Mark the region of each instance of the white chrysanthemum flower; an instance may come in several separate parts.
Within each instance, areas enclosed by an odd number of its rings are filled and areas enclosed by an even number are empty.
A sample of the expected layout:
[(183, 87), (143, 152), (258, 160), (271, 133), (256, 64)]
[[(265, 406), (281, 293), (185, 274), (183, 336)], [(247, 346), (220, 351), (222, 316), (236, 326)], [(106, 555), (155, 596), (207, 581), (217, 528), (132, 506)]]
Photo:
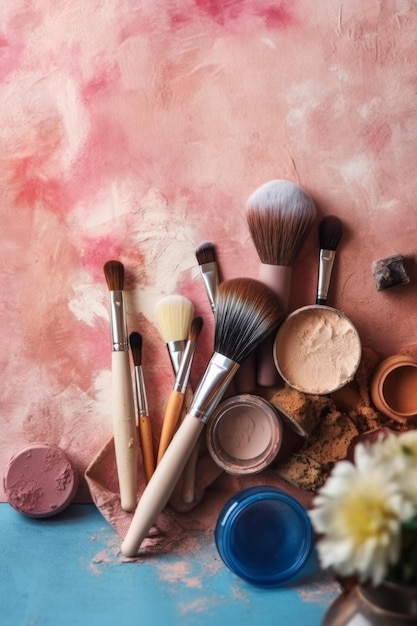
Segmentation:
[(357, 445), (355, 457), (356, 466), (345, 460), (337, 463), (325, 485), (320, 489), (314, 501), (315, 509), (309, 512), (314, 528), (323, 536), (318, 542), (317, 547), (322, 567), (332, 567), (342, 576), (358, 575), (361, 580), (371, 579), (374, 584), (380, 583), (385, 576), (389, 565), (395, 563), (399, 555), (401, 522), (410, 517), (414, 510), (410, 502), (405, 499), (392, 470), (389, 464), (376, 464), (363, 445)]
[(384, 462), (388, 461), (412, 464), (417, 464), (417, 431), (408, 431), (398, 434), (391, 433), (383, 439), (376, 442), (371, 446), (367, 447), (366, 452), (375, 462)]
[[(392, 433), (384, 439), (367, 448), (366, 453), (371, 458), (374, 463), (379, 463), (385, 465), (389, 464), (393, 474), (395, 473), (397, 482), (403, 491), (405, 497), (409, 499), (413, 504), (415, 508), (414, 515), (417, 514), (417, 430), (410, 430), (397, 435)], [(358, 455), (363, 454), (365, 451), (358, 449)]]

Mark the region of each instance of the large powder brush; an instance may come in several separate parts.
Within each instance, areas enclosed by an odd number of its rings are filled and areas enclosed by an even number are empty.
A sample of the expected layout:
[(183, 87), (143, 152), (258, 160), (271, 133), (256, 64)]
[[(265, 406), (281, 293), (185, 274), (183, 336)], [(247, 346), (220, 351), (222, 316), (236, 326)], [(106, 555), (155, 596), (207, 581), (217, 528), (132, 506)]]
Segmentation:
[[(277, 294), (283, 312), (287, 313), (289, 300), (293, 265), (313, 225), (316, 215), (316, 207), (311, 197), (299, 186), (289, 181), (277, 179), (269, 181), (255, 190), (248, 199), (246, 207), (247, 224), (261, 263), (258, 278)], [(260, 386), (274, 386), (280, 381), (274, 363), (272, 353), (272, 339), (268, 338), (257, 352), (257, 381)]]

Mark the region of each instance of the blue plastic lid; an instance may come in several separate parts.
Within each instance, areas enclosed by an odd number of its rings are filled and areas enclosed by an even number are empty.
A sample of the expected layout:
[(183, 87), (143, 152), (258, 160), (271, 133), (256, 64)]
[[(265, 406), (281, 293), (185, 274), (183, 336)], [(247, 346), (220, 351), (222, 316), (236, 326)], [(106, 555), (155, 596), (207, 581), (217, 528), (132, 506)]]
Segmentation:
[(218, 551), (224, 563), (230, 570), (243, 579), (253, 584), (266, 587), (274, 587), (286, 584), (297, 576), (307, 563), (314, 547), (314, 532), (306, 510), (296, 499), (275, 487), (259, 486), (241, 491), (228, 501), (221, 511), (215, 529), (215, 540)]

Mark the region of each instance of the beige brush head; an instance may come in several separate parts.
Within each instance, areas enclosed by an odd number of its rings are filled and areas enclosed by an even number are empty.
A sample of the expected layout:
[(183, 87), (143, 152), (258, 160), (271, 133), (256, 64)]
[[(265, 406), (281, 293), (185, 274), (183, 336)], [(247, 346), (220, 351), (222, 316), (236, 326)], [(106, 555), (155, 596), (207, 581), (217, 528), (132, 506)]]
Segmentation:
[(316, 207), (311, 197), (299, 186), (289, 181), (277, 179), (268, 182), (256, 189), (247, 201), (246, 210), (247, 221), (252, 239), (262, 264), (292, 266), (314, 222), (316, 215)]
[(172, 294), (161, 299), (157, 304), (155, 309), (157, 324), (161, 335), (166, 343), (175, 342), (188, 339), (190, 328), (194, 313), (194, 304), (187, 298), (179, 294)]

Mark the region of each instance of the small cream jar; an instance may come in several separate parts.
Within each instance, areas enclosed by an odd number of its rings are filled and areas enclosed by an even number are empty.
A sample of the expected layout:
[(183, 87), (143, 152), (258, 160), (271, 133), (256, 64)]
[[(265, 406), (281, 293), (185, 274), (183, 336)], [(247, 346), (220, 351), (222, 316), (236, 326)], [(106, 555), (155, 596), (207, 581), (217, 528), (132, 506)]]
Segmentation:
[(417, 363), (410, 357), (403, 355), (394, 355), (382, 361), (377, 367), (373, 375), (371, 382), (371, 398), (377, 410), (388, 417), (398, 422), (403, 424), (412, 422), (417, 423), (417, 409)]

